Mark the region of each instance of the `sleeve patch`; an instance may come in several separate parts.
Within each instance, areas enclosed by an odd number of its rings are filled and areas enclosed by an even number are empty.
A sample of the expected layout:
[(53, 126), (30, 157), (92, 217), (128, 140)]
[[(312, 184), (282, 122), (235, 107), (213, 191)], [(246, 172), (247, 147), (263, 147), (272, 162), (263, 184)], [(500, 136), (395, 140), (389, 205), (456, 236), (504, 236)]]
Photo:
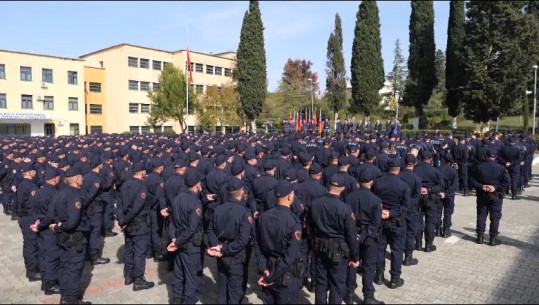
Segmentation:
[(164, 183), (162, 181), (160, 184), (161, 189), (162, 188), (164, 187)]
[(95, 185), (94, 183), (95, 188), (99, 188), (100, 184), (96, 182)]
[(109, 176), (112, 177), (114, 176), (113, 172), (109, 172)]
[(298, 241), (302, 240), (301, 239), (301, 231), (295, 231), (294, 234), (295, 239)]
[(198, 217), (200, 217), (202, 213), (200, 208), (197, 208), (195, 211)]
[(251, 224), (252, 224), (252, 218), (253, 217), (249, 216), (247, 218), (248, 223)]
[(75, 204), (75, 208), (80, 209), (81, 207), (81, 203), (80, 202), (76, 202)]
[(144, 192), (142, 192), (140, 196), (142, 198), (140, 199), (145, 199), (146, 197), (146, 193)]
[(31, 192), (31, 196), (34, 197), (35, 197), (36, 191), (34, 190), (32, 191)]

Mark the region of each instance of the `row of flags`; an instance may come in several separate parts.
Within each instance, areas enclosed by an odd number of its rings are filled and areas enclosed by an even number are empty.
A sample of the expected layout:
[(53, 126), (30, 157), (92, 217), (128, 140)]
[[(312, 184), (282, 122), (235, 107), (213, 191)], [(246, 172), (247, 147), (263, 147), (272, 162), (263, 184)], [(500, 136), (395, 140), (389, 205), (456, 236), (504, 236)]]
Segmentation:
[(306, 125), (312, 123), (314, 129), (321, 133), (323, 130), (323, 123), (322, 112), (321, 110), (317, 111), (316, 108), (314, 110), (308, 109), (296, 111), (289, 111), (289, 119), (295, 128), (296, 133), (303, 130)]

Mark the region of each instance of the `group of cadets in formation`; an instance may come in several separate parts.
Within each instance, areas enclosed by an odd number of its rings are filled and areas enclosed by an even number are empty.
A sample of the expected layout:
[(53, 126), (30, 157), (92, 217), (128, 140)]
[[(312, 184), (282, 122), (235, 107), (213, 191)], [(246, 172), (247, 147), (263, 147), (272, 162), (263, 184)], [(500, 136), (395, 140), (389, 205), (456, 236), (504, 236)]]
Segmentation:
[[(531, 178), (531, 164), (537, 145), (528, 134), (487, 134), (482, 138), (468, 133), (458, 138), (438, 133), (408, 137), (392, 130), (385, 135), (376, 130), (355, 131), (337, 135), (294, 134), (176, 135), (97, 135), (50, 138), (2, 138), (1, 171), (3, 212), (19, 223), (23, 237), (23, 255), (28, 281), (42, 281), (41, 289), (48, 295), (61, 294), (61, 304), (90, 304), (83, 297), (81, 281), (85, 260), (95, 265), (109, 263), (111, 259), (103, 257), (103, 238), (116, 235), (113, 229), (123, 232), (125, 243), (123, 262), (125, 285), (132, 285), (134, 291), (152, 288), (154, 284), (144, 278), (146, 258), (167, 262), (174, 274), (170, 302), (176, 304), (195, 304), (199, 299), (204, 261), (213, 257), (217, 260), (218, 284), (218, 304), (240, 304), (245, 296), (251, 258), (257, 270), (264, 303), (287, 304), (296, 302), (302, 286), (315, 293), (316, 304), (356, 302), (357, 274), (361, 273), (364, 304), (383, 304), (375, 298), (375, 284), (384, 284), (393, 289), (403, 286), (402, 267), (418, 264), (413, 251), (433, 252), (435, 237), (450, 237), (455, 194), (460, 191), (466, 196), (474, 189), (477, 199), (477, 243), (483, 243), (487, 214), (490, 214), (489, 244), (493, 246), (501, 243), (497, 237), (503, 199), (508, 191), (515, 200)], [(385, 254), (388, 244), (391, 251), (389, 274), (385, 272)]]

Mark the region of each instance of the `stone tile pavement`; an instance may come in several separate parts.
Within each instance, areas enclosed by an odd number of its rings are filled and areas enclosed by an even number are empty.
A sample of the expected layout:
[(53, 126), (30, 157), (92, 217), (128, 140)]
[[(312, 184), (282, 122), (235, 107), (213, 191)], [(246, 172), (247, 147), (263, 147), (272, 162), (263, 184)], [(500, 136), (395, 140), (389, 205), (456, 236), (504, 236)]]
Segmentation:
[[(519, 201), (505, 200), (500, 228), (502, 245), (495, 247), (475, 244), (475, 196), (465, 197), (457, 196), (455, 212), (453, 219), (453, 236), (447, 239), (435, 238), (436, 251), (431, 253), (415, 252), (415, 257), (419, 259), (419, 266), (403, 267), (404, 286), (395, 290), (382, 286), (376, 286), (376, 297), (387, 303), (479, 303), (530, 304), (539, 302), (539, 175), (535, 174), (531, 188), (527, 188)], [(146, 279), (156, 282), (156, 287), (145, 291), (133, 292), (132, 287), (123, 285), (121, 257), (123, 249), (123, 236), (119, 235), (105, 240), (104, 257), (111, 257), (111, 264), (93, 267), (87, 262), (84, 273), (85, 298), (94, 303), (120, 303), (124, 304), (143, 303), (167, 303), (172, 273), (166, 271), (166, 263), (156, 263), (147, 259)], [(57, 304), (60, 296), (45, 296), (40, 290), (40, 282), (29, 283), (25, 277), (22, 255), (22, 237), (17, 224), (4, 215), (0, 215), (0, 297), (0, 303), (34, 303)], [(200, 304), (217, 303), (216, 265), (214, 258), (206, 257), (203, 282), (200, 292)], [(256, 284), (257, 277), (253, 272), (249, 280), (252, 293), (246, 297), (244, 304), (263, 303), (257, 296), (260, 291)], [(299, 298), (300, 303), (314, 303), (314, 295), (304, 289)], [(362, 299), (361, 280), (358, 275), (359, 286), (356, 293)], [(386, 278), (388, 278), (389, 261), (386, 261)], [(539, 165), (535, 165), (534, 172), (539, 172)]]

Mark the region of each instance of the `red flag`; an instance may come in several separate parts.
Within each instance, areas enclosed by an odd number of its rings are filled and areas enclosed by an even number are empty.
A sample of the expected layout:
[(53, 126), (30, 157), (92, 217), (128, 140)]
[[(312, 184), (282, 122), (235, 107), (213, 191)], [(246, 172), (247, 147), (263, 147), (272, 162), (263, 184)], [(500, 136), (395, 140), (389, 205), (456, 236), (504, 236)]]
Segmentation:
[(188, 47), (187, 50), (187, 65), (189, 73), (189, 83), (193, 83), (193, 81), (191, 65), (190, 57)]

